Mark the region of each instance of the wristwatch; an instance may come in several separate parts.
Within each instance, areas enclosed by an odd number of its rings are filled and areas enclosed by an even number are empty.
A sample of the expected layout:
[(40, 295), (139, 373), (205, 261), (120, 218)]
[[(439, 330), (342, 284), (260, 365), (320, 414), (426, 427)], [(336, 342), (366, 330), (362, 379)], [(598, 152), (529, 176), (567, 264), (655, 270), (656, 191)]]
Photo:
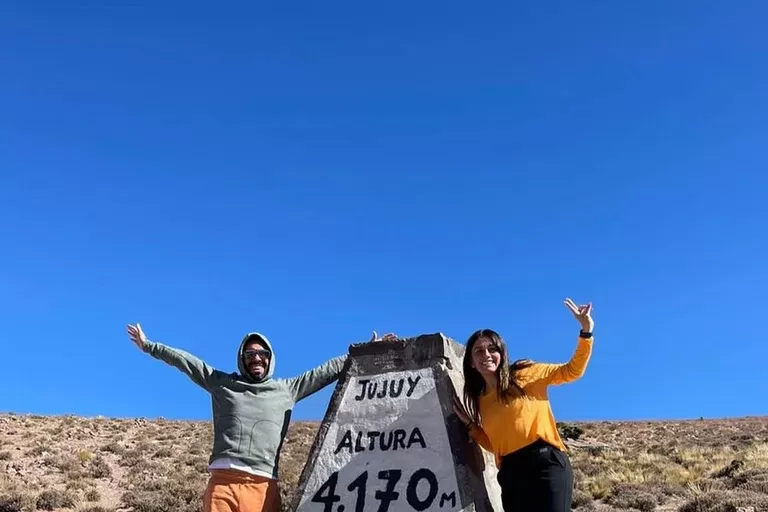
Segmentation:
[(581, 330), (579, 334), (580, 337), (585, 339), (589, 339), (592, 338), (592, 333), (590, 332), (586, 332), (582, 330)]

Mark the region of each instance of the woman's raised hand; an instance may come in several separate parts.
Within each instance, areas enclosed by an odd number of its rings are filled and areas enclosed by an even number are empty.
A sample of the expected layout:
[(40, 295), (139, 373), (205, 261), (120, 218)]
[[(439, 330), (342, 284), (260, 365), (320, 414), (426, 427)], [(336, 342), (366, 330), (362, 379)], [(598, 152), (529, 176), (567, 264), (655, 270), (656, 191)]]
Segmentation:
[(565, 298), (564, 303), (566, 306), (572, 313), (581, 326), (581, 330), (585, 333), (592, 333), (594, 328), (594, 321), (591, 316), (592, 306), (592, 302), (585, 305), (578, 306), (569, 298)]

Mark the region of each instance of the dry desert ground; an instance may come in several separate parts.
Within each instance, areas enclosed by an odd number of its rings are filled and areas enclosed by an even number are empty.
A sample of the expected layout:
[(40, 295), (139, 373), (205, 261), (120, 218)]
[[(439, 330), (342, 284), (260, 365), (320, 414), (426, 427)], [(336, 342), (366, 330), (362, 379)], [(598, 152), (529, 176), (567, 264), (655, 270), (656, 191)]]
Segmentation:
[[(23, 510), (110, 512), (119, 510), (141, 512), (200, 512), (201, 497), (207, 478), (206, 466), (211, 437), (210, 422), (93, 418), (1, 414), (0, 425), (0, 512), (19, 512)], [(614, 511), (618, 510), (706, 512), (768, 511), (768, 417), (715, 420), (608, 422), (562, 424), (561, 431), (577, 440), (569, 441), (576, 479), (573, 508), (582, 511)], [(287, 504), (304, 464), (319, 424), (314, 422), (294, 422), (290, 429), (281, 458), (281, 491)]]

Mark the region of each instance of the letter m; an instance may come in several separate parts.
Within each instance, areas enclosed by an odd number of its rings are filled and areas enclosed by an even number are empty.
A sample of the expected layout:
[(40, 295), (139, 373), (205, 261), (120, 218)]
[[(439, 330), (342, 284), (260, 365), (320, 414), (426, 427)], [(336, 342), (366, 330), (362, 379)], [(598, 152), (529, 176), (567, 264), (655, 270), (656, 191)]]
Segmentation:
[(440, 508), (444, 508), (445, 502), (450, 501), (451, 503), (451, 508), (455, 508), (456, 504), (456, 492), (454, 491), (449, 494), (450, 495), (443, 493), (440, 499)]

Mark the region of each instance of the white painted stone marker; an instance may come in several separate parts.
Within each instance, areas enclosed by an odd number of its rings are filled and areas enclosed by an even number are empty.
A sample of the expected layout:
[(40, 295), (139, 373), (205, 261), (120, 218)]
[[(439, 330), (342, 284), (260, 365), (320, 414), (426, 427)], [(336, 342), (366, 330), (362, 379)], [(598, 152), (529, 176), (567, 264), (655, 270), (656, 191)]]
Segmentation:
[(464, 347), (439, 333), (403, 340), (352, 345), (346, 370), (339, 381), (301, 477), (291, 510), (295, 512), (415, 512), (502, 511), (492, 458), (473, 443), (453, 412), (451, 402), (454, 393), (460, 395), (463, 384), (461, 361)]

